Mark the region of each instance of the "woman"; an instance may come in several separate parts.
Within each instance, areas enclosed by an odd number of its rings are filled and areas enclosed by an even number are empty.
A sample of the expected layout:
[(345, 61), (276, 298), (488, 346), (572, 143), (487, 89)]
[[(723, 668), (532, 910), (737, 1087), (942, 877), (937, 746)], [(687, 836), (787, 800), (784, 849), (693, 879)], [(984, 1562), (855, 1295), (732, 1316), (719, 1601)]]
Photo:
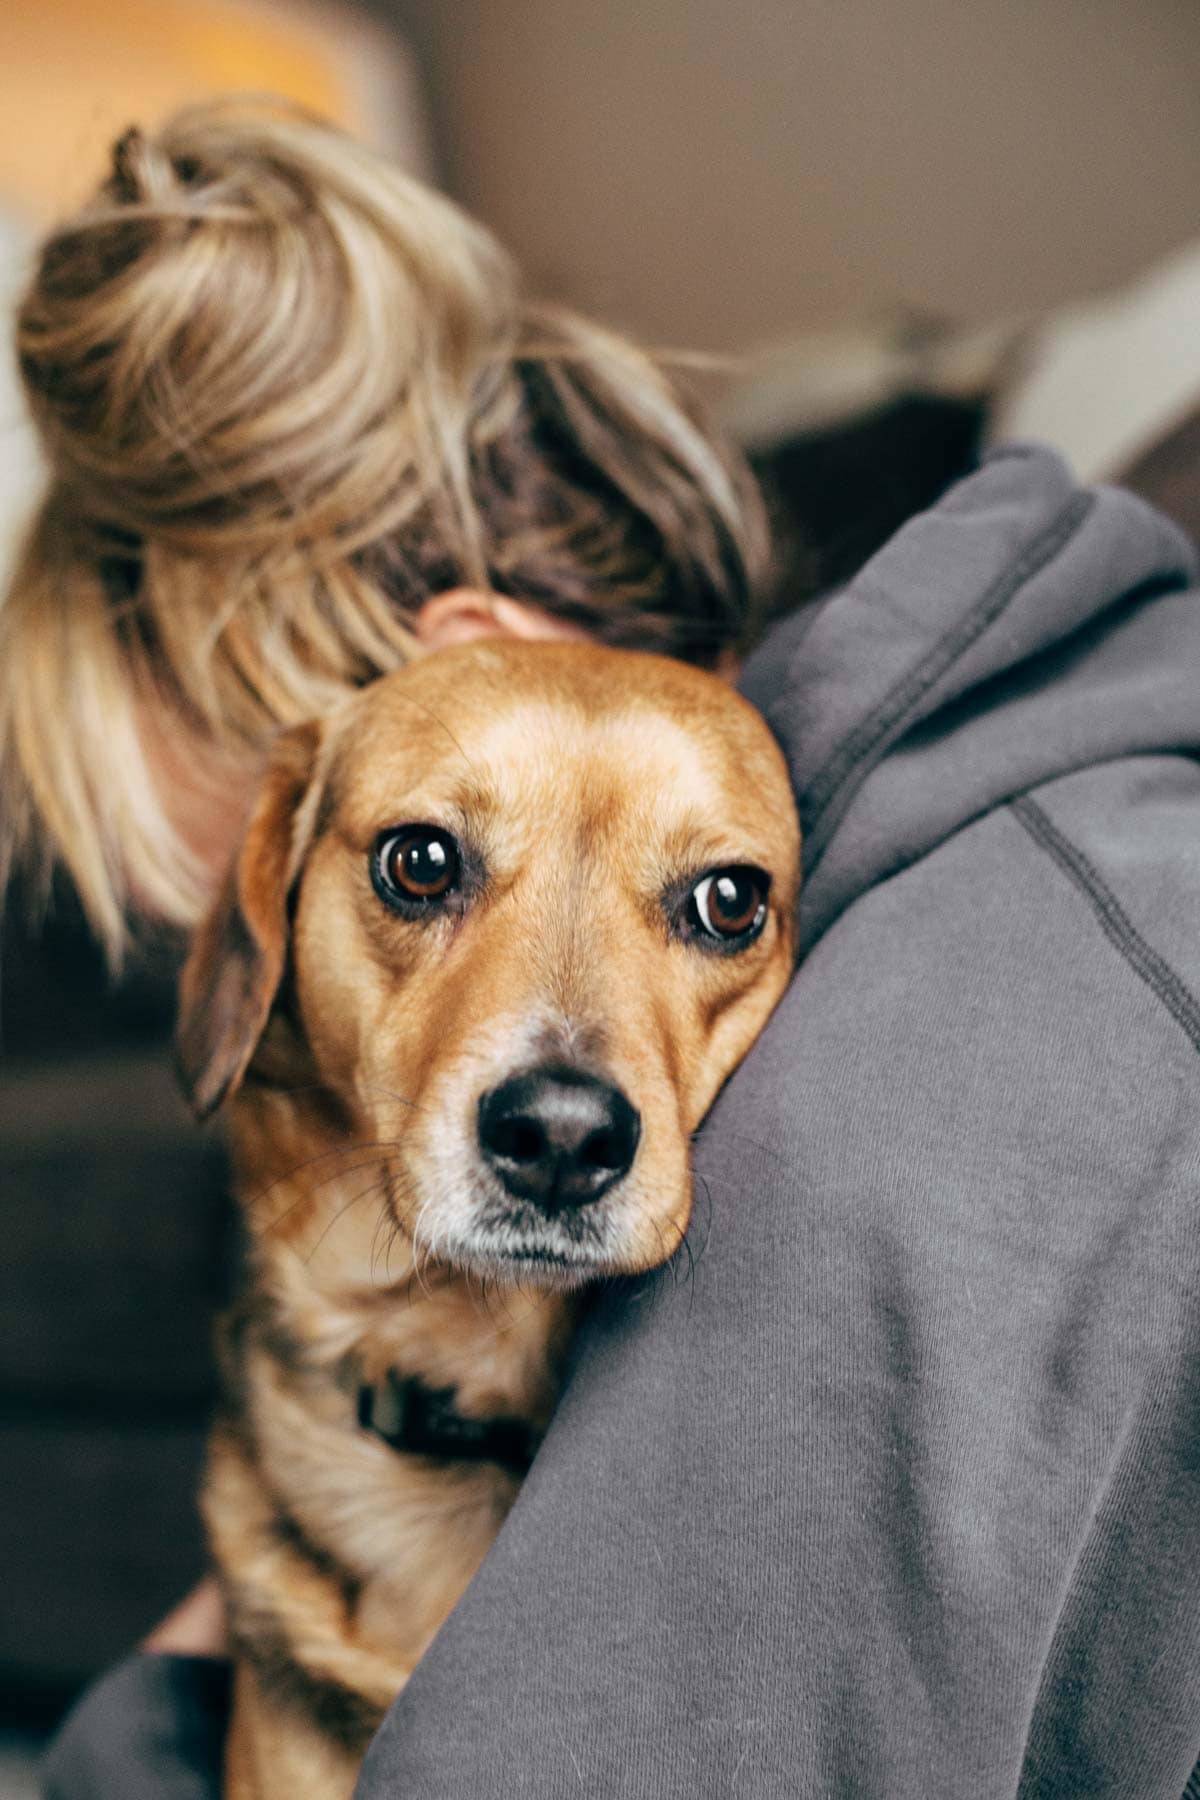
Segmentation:
[[(788, 751), (807, 834), (802, 966), (763, 1040), (721, 1097), (697, 1148), (703, 1194), (690, 1284), (635, 1284), (602, 1295), (584, 1331), (562, 1406), (496, 1547), (375, 1739), (359, 1787), (362, 1796), (605, 1795), (1180, 1796), (1200, 1755), (1200, 1236), (1195, 1229), (1200, 962), (1194, 881), (1200, 850), (1200, 620), (1191, 547), (1130, 497), (1078, 492), (1052, 456), (1008, 451), (903, 530), (848, 587), (767, 635), (741, 674)], [(218, 112), (122, 145), (98, 206), (49, 244), (21, 318), (22, 365), (51, 454), (56, 480), (0, 628), (0, 764), (10, 856), (61, 858), (115, 956), (133, 908), (185, 923), (195, 917), (269, 733), (412, 652), (484, 630), (576, 631), (714, 661), (748, 634), (760, 529), (741, 482), (648, 361), (595, 328), (522, 310), (496, 246), (452, 211), (315, 126)], [(171, 1655), (135, 1658), (87, 1700), (50, 1759), (54, 1796), (213, 1793), (223, 1697), (221, 1667)], [(200, 1604), (199, 1647), (212, 1647), (220, 1624)]]
[[(0, 621), (0, 872), (15, 860), (62, 861), (113, 960), (126, 945), (129, 904), (184, 927), (194, 924), (238, 820), (229, 792), (246, 789), (269, 736), (424, 648), (491, 629), (578, 634), (713, 662), (748, 635), (765, 542), (758, 501), (740, 467), (686, 411), (658, 368), (629, 344), (574, 316), (529, 307), (501, 248), (454, 207), (331, 130), (294, 115), (234, 104), (184, 115), (153, 141), (133, 131), (115, 146), (112, 175), (90, 206), (49, 239), (17, 321), (20, 368), (54, 477)], [(465, 587), (476, 597), (425, 611), (427, 601)]]

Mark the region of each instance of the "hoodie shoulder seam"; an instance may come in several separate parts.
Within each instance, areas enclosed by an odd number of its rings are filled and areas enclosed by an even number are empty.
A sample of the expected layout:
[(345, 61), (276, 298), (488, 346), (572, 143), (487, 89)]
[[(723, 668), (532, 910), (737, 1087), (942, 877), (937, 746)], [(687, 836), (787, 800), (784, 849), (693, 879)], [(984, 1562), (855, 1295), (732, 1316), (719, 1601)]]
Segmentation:
[(899, 678), (879, 703), (836, 748), (803, 797), (810, 838), (816, 835), (853, 775), (956, 660), (996, 620), (1019, 591), (1051, 561), (1074, 535), (1095, 504), (1095, 494), (1085, 490), (1077, 491), (1014, 563), (1008, 564), (966, 613), (958, 617), (917, 663)]
[(1200, 1000), (1138, 930), (1111, 889), (1089, 858), (1057, 828), (1044, 809), (1027, 795), (1011, 801), (1009, 809), (1029, 835), (1086, 897), (1103, 931), (1134, 972), (1154, 994), (1191, 1041), (1193, 1049), (1200, 1053)]

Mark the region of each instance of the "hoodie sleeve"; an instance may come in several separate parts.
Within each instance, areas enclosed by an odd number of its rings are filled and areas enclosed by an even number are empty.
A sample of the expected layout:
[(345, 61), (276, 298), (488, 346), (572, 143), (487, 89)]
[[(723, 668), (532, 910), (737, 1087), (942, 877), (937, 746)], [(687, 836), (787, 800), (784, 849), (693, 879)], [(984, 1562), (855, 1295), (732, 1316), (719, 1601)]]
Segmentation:
[(139, 1653), (118, 1665), (88, 1690), (67, 1719), (50, 1748), (43, 1768), (44, 1800), (220, 1800), (223, 1743), (230, 1713), (231, 1665), (216, 1659)]

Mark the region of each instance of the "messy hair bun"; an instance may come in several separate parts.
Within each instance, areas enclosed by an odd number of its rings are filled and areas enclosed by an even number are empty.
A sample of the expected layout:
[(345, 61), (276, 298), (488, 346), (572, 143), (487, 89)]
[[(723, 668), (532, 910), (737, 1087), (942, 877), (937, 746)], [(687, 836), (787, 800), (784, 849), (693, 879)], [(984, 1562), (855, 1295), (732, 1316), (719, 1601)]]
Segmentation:
[(736, 460), (716, 444), (649, 356), (572, 314), (525, 305), (506, 253), (451, 204), (326, 125), (285, 109), (236, 101), (182, 113), (153, 138), (131, 130), (114, 147), (112, 172), (88, 206), (48, 238), (18, 317), (20, 372), (50, 461), (51, 483), (0, 620), (0, 879), (14, 860), (64, 861), (109, 952), (120, 953), (130, 892), (161, 917), (191, 925), (205, 899), (206, 875), (168, 824), (146, 754), (146, 712), (164, 703), (218, 754), (257, 754), (273, 730), (329, 709), (346, 691), (406, 659), (413, 613), (431, 593), (462, 584), (529, 599), (608, 640), (708, 660), (745, 635), (765, 545), (758, 503)]

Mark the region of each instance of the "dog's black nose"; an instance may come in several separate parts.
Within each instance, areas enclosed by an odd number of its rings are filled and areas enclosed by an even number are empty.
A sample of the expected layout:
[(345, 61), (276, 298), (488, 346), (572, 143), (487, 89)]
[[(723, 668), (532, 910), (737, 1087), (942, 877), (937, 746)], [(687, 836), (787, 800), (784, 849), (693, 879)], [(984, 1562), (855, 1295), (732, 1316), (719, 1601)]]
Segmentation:
[(618, 1088), (571, 1068), (545, 1067), (512, 1078), (484, 1095), (479, 1107), (478, 1136), (483, 1155), (511, 1193), (549, 1213), (578, 1208), (596, 1201), (626, 1174), (634, 1159), (640, 1135), (640, 1116)]

